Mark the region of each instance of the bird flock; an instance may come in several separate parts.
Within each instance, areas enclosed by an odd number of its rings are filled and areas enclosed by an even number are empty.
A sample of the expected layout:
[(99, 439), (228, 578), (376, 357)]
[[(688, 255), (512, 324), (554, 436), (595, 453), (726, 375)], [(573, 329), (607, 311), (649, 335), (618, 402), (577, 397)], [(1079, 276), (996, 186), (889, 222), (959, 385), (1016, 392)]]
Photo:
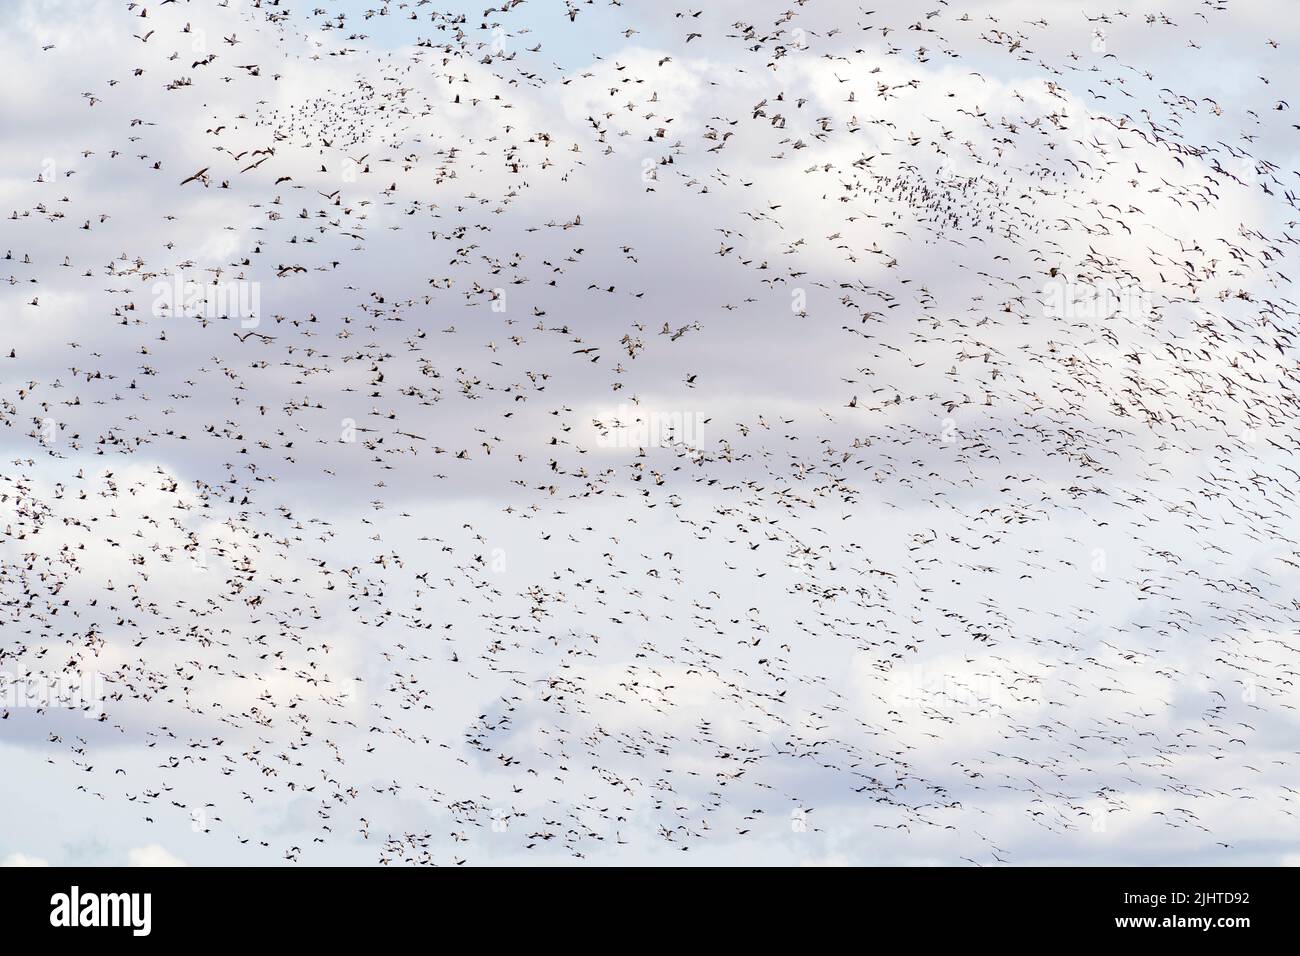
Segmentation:
[(0, 211), (0, 766), (0, 854), (110, 862), (145, 844), (191, 864), (794, 864), (1277, 863), (1300, 859), (1300, 520), (1300, 309), (1293, 289), (1300, 127), (1286, 98), (1299, 37), (1278, 3), (1213, 0), (1108, 5), (997, 0), (724, 0), (690, 9), (630, 0), (509, 0), (487, 9), (431, 0), (23, 0), (0, 44), (13, 76), (0, 100), (5, 173)]

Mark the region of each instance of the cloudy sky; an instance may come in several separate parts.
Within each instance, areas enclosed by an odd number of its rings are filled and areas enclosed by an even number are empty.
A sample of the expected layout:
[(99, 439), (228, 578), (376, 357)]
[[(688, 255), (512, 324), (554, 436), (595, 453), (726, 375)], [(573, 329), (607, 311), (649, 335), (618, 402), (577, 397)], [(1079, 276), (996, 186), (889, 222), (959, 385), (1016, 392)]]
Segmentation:
[(1297, 310), (1290, 285), (1298, 129), (1289, 102), (1297, 34), (1282, 2), (1183, 2), (1115, 11), (1076, 3), (716, 2), (705, 6), (534, 0), (494, 10), (446, 3), (4, 0), (0, 292), (0, 598), (0, 862), (34, 864), (915, 864), (1288, 863), (1300, 858), (1295, 817), (1300, 546), (1295, 508)]

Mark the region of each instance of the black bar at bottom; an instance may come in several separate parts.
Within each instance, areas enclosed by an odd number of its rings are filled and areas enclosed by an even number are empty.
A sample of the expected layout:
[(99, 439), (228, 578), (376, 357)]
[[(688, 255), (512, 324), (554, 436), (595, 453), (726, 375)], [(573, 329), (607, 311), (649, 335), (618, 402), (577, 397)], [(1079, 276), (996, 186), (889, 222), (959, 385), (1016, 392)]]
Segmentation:
[[(772, 943), (774, 931), (846, 930), (916, 934), (927, 942), (1121, 940), (1183, 944), (1195, 938), (1223, 945), (1293, 938), (1294, 871), (1282, 869), (1198, 868), (980, 869), (566, 869), (543, 873), (535, 869), (47, 869), (0, 870), (0, 925), (10, 946), (31, 938), (51, 942), (74, 934), (79, 942), (153, 943), (364, 944), (368, 947), (409, 939), (413, 928), (453, 927), (461, 939), (499, 944), (513, 937), (626, 940), (678, 926), (733, 943), (746, 938)], [(615, 932), (616, 937), (582, 935), (590, 931)]]

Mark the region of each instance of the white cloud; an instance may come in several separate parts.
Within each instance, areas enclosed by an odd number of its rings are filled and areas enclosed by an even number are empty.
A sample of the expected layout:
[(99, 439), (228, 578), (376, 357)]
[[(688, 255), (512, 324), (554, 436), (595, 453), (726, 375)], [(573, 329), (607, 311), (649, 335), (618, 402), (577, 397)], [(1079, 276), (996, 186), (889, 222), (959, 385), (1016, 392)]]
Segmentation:
[(188, 865), (159, 844), (152, 844), (146, 846), (130, 849), (127, 854), (128, 866), (135, 867), (183, 867)]

